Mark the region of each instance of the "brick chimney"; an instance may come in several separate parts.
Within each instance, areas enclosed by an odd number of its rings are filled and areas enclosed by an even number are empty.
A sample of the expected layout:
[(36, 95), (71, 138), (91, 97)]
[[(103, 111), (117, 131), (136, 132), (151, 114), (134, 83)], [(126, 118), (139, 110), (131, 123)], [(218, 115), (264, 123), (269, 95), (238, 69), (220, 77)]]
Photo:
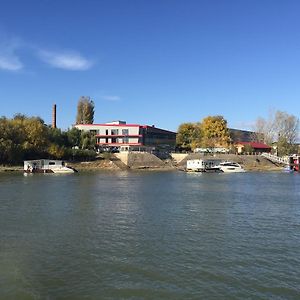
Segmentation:
[(56, 104), (53, 105), (52, 118), (52, 128), (56, 128), (57, 127), (56, 124)]

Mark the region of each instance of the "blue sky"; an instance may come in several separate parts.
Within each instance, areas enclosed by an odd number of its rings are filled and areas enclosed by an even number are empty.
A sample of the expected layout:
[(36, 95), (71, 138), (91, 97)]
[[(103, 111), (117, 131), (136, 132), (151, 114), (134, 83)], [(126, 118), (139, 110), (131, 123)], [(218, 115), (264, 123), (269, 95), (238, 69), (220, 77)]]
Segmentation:
[(65, 129), (75, 122), (76, 106), (80, 96), (90, 96), (95, 102), (95, 123), (117, 120), (125, 120), (129, 123), (154, 124), (159, 127), (175, 131), (182, 122), (196, 122), (209, 115), (223, 115), (232, 128), (250, 129), (258, 116), (267, 117), (270, 110), (282, 110), (300, 117), (300, 1), (252, 0), (205, 0), (147, 0), (109, 0), (105, 1), (89, 0), (35, 0), (2, 0), (0, 12), (0, 115), (11, 117), (16, 113), (40, 116), (47, 123), (51, 123), (52, 104), (57, 103), (58, 126)]

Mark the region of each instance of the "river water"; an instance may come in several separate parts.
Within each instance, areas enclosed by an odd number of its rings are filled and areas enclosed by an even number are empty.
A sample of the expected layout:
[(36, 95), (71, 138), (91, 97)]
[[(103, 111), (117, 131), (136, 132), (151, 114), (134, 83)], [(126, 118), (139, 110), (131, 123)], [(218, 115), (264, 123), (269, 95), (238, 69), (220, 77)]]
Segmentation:
[(219, 174), (189, 174), (182, 172), (96, 172), (71, 175), (43, 175), (0, 174), (0, 299), (300, 299), (300, 174), (267, 173)]

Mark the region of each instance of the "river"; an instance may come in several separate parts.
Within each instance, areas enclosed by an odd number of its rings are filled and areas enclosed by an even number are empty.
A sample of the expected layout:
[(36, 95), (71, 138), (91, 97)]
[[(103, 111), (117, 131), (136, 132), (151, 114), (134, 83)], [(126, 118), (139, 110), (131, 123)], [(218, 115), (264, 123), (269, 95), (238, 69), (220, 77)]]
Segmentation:
[(300, 174), (267, 173), (219, 174), (189, 174), (182, 172), (115, 172), (105, 171), (67, 175), (37, 174), (25, 176), (21, 174), (0, 174), (0, 299), (207, 299), (300, 299)]

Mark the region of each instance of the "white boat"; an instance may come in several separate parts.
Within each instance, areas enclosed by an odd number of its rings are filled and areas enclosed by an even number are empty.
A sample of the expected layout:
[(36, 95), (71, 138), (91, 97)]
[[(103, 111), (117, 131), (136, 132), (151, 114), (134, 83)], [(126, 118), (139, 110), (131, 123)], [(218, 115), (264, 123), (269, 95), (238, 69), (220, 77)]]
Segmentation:
[(50, 173), (65, 174), (77, 172), (78, 171), (73, 168), (68, 166), (67, 167), (64, 161), (60, 160), (39, 159), (41, 160), (34, 160), (24, 161), (24, 172), (27, 173)]
[(237, 162), (224, 161), (215, 166), (214, 168), (218, 169), (222, 172), (227, 173), (244, 172), (246, 172), (245, 171), (240, 164), (236, 163)]

